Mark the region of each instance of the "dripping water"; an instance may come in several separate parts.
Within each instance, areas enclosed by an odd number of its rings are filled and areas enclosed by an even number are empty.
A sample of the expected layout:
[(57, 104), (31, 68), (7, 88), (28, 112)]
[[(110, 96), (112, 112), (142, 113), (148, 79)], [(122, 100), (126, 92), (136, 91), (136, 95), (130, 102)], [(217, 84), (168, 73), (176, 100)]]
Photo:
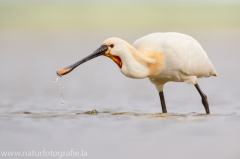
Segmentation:
[[(63, 95), (62, 90), (64, 88), (62, 84), (59, 82), (60, 76), (57, 76), (55, 80), (53, 81), (58, 84), (60, 89), (60, 93), (61, 99), (60, 98), (61, 102), (61, 106), (62, 105), (66, 102), (72, 103), (68, 100), (66, 99), (65, 99)], [(74, 104), (72, 104), (72, 106), (75, 110), (76, 109)]]

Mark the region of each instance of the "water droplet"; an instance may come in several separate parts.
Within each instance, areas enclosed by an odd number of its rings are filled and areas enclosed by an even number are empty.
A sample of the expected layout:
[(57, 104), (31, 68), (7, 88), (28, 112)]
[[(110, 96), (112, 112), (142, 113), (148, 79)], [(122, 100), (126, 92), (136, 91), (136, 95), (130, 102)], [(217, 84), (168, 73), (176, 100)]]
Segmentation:
[(76, 108), (74, 104), (72, 106), (76, 111)]
[[(70, 102), (71, 104), (71, 102), (63, 97), (62, 89), (65, 88), (61, 85), (63, 84), (60, 84), (59, 80), (60, 76), (57, 76), (55, 80), (53, 81), (59, 85), (61, 98), (60, 101), (61, 99), (61, 105), (62, 105), (66, 102)], [(76, 109), (74, 104), (73, 103), (73, 107)]]

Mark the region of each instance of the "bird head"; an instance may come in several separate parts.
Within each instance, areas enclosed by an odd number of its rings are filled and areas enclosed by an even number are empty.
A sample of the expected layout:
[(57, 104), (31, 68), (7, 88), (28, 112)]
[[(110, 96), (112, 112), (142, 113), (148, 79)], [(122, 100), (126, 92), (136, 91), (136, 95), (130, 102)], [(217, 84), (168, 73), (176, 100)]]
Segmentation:
[(121, 53), (126, 47), (126, 42), (120, 39), (116, 38), (110, 38), (106, 40), (105, 40), (101, 46), (91, 54), (75, 63), (71, 65), (57, 71), (57, 75), (61, 76), (69, 73), (78, 66), (92, 59), (102, 55), (106, 56), (113, 60), (119, 67), (121, 70), (122, 66)]

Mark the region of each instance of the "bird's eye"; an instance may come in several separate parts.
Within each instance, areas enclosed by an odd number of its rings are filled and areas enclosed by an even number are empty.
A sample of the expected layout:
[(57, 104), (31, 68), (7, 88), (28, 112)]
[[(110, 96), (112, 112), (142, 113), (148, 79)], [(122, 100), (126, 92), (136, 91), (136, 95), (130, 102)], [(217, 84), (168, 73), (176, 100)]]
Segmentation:
[(114, 46), (114, 44), (111, 44), (110, 47), (113, 48)]

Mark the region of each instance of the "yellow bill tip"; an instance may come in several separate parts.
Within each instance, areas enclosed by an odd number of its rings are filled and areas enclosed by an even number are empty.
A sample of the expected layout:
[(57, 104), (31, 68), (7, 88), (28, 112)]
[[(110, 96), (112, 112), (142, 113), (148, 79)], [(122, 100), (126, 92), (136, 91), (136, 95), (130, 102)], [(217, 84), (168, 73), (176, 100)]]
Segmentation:
[(57, 71), (57, 75), (59, 75), (60, 76), (65, 74), (71, 70), (72, 69), (61, 69)]

